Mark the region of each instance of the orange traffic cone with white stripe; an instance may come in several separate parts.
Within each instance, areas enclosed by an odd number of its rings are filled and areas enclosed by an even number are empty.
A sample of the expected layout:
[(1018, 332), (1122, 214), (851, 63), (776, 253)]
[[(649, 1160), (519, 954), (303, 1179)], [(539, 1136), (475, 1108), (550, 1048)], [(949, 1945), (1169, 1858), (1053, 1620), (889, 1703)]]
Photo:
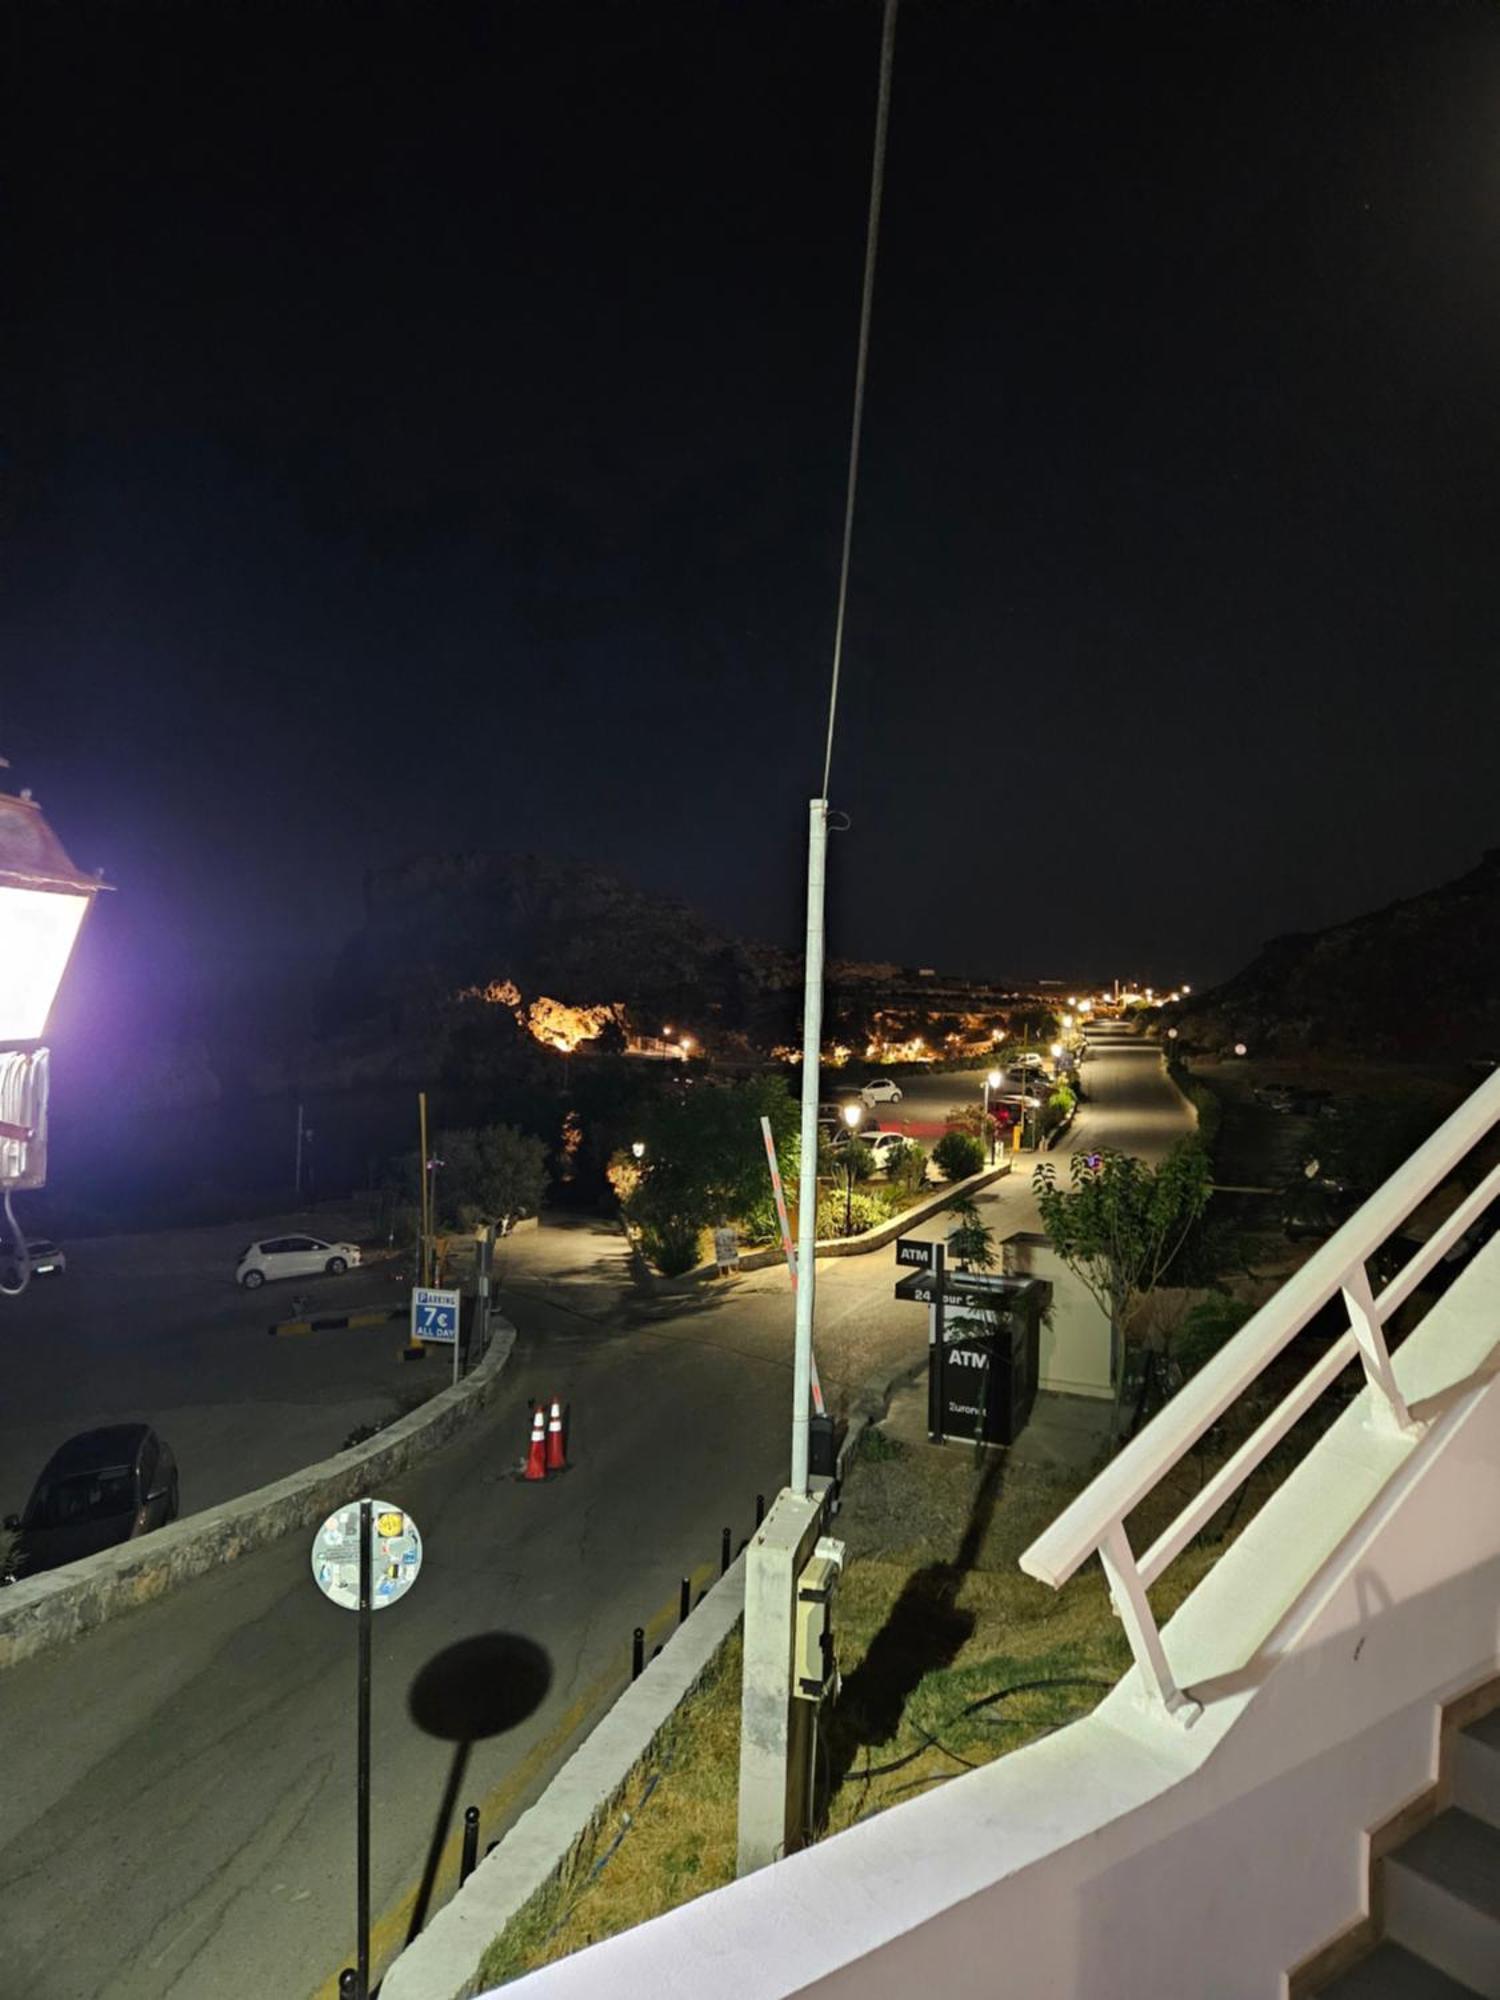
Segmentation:
[(554, 1397), (551, 1403), (546, 1448), (546, 1470), (549, 1474), (567, 1470), (563, 1433), (563, 1422), (560, 1402)]
[(539, 1404), (534, 1408), (530, 1443), (523, 1476), (526, 1481), (542, 1481), (547, 1477), (545, 1419), (543, 1406)]

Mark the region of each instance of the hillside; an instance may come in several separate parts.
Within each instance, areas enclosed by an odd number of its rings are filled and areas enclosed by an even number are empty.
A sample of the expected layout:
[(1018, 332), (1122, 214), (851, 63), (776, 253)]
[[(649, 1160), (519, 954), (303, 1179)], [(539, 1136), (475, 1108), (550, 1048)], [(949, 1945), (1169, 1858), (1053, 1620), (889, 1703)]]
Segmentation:
[(717, 931), (685, 906), (644, 892), (608, 869), (537, 855), (470, 853), (424, 857), (366, 877), (364, 924), (340, 952), (325, 1007), (325, 1026), (339, 1027), (380, 1016), (407, 1023), (442, 1009), (466, 990), (510, 981), (528, 998), (544, 994), (573, 1007), (623, 1004), (644, 1020), (686, 1014), (734, 1029), (750, 1025), (765, 1004), (796, 988), (801, 974), (790, 956), (745, 944)]
[(1467, 1059), (1500, 1050), (1500, 849), (1493, 849), (1472, 872), (1446, 885), (1316, 933), (1292, 934), (1272, 941), (1242, 971), (1174, 1016), (1185, 1041), (1203, 1048), (1223, 1048), (1242, 1040), (1259, 1054), (1346, 1050), (1387, 1059)]

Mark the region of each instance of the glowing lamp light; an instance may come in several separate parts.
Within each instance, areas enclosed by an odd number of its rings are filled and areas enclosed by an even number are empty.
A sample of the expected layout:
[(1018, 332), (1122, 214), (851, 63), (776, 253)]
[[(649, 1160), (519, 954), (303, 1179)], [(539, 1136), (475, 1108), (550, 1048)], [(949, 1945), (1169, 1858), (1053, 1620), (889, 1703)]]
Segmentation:
[(844, 1106), (842, 1115), (847, 1126), (851, 1132), (857, 1128), (862, 1121), (863, 1113), (862, 1105), (855, 1103), (849, 1103)]
[(1063, 1044), (1059, 1042), (1055, 1042), (1050, 1045), (1050, 1053), (1054, 1061), (1060, 1059), (1064, 1052)]
[(1234, 1046), (1234, 1054), (1238, 1057), (1244, 1057), (1248, 1054), (1247, 1046), (1242, 1042), (1237, 1042)]
[(990, 1089), (998, 1090), (1002, 1082), (1001, 1072), (997, 1069), (992, 1069), (988, 1075), (987, 1082)]
[(104, 884), (74, 867), (32, 798), (0, 794), (0, 1044), (37, 1041), (46, 1033), (47, 1022), (90, 901)]
[(631, 1150), (637, 1163), (643, 1159), (646, 1149), (644, 1141), (637, 1140), (632, 1142)]

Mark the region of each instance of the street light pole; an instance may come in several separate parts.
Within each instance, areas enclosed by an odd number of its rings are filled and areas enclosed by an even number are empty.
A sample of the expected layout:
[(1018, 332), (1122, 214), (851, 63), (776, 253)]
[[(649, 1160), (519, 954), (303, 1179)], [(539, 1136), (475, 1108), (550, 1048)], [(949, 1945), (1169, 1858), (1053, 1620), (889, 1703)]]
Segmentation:
[(843, 1116), (848, 1132), (845, 1167), (846, 1171), (846, 1202), (845, 1237), (851, 1235), (852, 1213), (852, 1192), (854, 1177), (854, 1146), (857, 1142), (858, 1129), (862, 1121), (863, 1109), (859, 1103), (848, 1103), (843, 1110)]
[(993, 1068), (986, 1077), (984, 1087), (984, 1114), (989, 1140), (989, 1160), (992, 1165), (995, 1157), (995, 1138), (994, 1123), (990, 1114), (990, 1096), (992, 1089), (998, 1089), (1002, 1079), (1000, 1071)]

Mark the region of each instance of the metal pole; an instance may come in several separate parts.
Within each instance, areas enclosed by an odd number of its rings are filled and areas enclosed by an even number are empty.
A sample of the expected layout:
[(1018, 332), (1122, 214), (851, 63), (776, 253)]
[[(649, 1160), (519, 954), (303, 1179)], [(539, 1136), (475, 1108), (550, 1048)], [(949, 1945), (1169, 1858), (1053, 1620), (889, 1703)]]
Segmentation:
[(300, 1202), (302, 1187), (302, 1165), (304, 1122), (304, 1104), (299, 1101), (297, 1108), (295, 1186), (297, 1196)]
[(429, 1266), (430, 1252), (430, 1199), (428, 1163), (427, 1099), (425, 1092), (419, 1092), (419, 1101), (421, 1201), (420, 1206), (421, 1218), (420, 1281), (423, 1286), (430, 1284)]
[(938, 1426), (937, 1434), (940, 1442), (946, 1435), (947, 1410), (945, 1300), (945, 1245), (935, 1242), (932, 1253), (932, 1278), (934, 1301), (938, 1380), (937, 1408)]
[(725, 1525), (721, 1531), (721, 1575), (726, 1574), (731, 1564), (732, 1558), (732, 1538), (730, 1526)]
[(796, 1293), (790, 1488), (805, 1495), (809, 1489), (809, 1446), (813, 1324), (816, 1282), (815, 1265), (817, 1198), (817, 1112), (820, 1084), (820, 1052), (823, 997), (825, 883), (828, 806), (824, 798), (809, 801), (809, 823), (799, 1197), (798, 1285)]
[(645, 1661), (645, 1629), (638, 1625), (633, 1631), (632, 1642), (632, 1668), (631, 1675), (632, 1681), (639, 1678), (644, 1669)]
[[(792, 1235), (770, 1119), (762, 1115), (761, 1125), (791, 1285), (794, 1295), (797, 1287), (797, 1254)], [(811, 1373), (811, 1389), (814, 1411), (819, 1415), (825, 1414), (825, 1406), (815, 1354), (810, 1357)]]
[(359, 2000), (368, 2000), (370, 1989), (370, 1861), (371, 1605), (371, 1501), (366, 1497), (359, 1502), (358, 1620), (357, 1810), (356, 1896), (357, 1900), (357, 1963)]
[(460, 1885), (467, 1881), (477, 1864), (480, 1817), (478, 1806), (471, 1805), (465, 1808), (460, 1875)]
[(755, 1525), (757, 1530), (763, 1523), (766, 1511), (766, 1501), (763, 1493), (757, 1493), (755, 1497)]
[(688, 1577), (680, 1578), (679, 1598), (679, 1623), (684, 1623), (690, 1613), (691, 1607), (691, 1582)]

